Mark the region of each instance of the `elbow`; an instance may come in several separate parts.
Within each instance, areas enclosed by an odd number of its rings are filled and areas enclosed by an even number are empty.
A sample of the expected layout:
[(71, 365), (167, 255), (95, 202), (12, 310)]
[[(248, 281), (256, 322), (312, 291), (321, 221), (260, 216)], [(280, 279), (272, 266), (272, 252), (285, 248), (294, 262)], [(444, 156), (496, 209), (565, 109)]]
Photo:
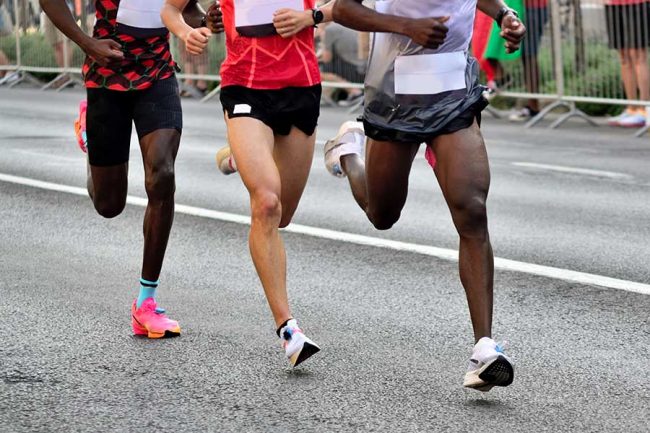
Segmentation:
[(344, 7), (345, 0), (336, 0), (332, 10), (332, 17), (334, 22), (340, 23), (343, 19), (344, 14), (345, 6)]

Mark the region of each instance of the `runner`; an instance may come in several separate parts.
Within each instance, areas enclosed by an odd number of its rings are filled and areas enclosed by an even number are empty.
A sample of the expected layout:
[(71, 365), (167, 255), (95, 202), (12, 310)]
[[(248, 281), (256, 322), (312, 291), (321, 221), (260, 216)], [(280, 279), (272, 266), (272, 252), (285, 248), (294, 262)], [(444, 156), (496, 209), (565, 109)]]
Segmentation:
[[(174, 64), (169, 47), (168, 33), (161, 21), (159, 14), (164, 0), (99, 0), (95, 2), (97, 19), (92, 38), (85, 34), (77, 25), (64, 0), (41, 0), (42, 8), (58, 28), (88, 54), (83, 69), (87, 93), (87, 105), (83, 102), (76, 129), (80, 147), (88, 153), (88, 191), (98, 213), (106, 218), (114, 218), (122, 212), (126, 204), (129, 149), (133, 121), (136, 127), (145, 166), (145, 186), (149, 201), (144, 218), (144, 252), (139, 295), (132, 305), (132, 325), (134, 333), (152, 338), (180, 336), (180, 327), (176, 321), (168, 319), (162, 310), (157, 307), (155, 295), (173, 219), (175, 186), (174, 165), (182, 131), (182, 115)], [(192, 0), (186, 11), (189, 20), (198, 26), (205, 15)], [(211, 33), (205, 27), (202, 33)]]
[[(300, 330), (290, 310), (286, 284), (286, 255), (279, 229), (287, 226), (293, 217), (306, 184), (312, 162), (321, 95), (320, 76), (315, 52), (313, 26), (331, 19), (332, 3), (318, 10), (313, 0), (222, 0), (221, 5), (226, 36), (227, 57), (221, 68), (222, 87), (221, 98), (228, 130), (228, 139), (242, 179), (250, 194), (252, 219), (249, 242), (252, 258), (261, 281), (277, 327), (277, 332), (292, 366), (296, 366), (321, 349)], [(170, 30), (182, 39), (190, 41), (192, 31), (183, 21), (180, 13), (187, 0), (167, 0), (163, 13), (163, 20)], [(189, 44), (188, 49), (196, 54), (203, 50), (200, 46)]]
[[(479, 127), (480, 114), (487, 104), (482, 95), (484, 88), (478, 84), (478, 68), (475, 60), (467, 54), (477, 5), (477, 0), (396, 0), (376, 2), (376, 11), (361, 5), (362, 0), (338, 0), (334, 11), (336, 22), (360, 31), (376, 32), (365, 83), (366, 100), (363, 123), (348, 122), (342, 126), (338, 136), (325, 145), (326, 167), (335, 176), (347, 176), (355, 199), (377, 229), (386, 231), (398, 221), (407, 197), (409, 176), (413, 160), (422, 142), (427, 144), (428, 158), (432, 164), (460, 237), (460, 277), (466, 292), (476, 342), (463, 386), (488, 392), (493, 386), (507, 386), (513, 381), (514, 373), (511, 362), (492, 338), (493, 282), (493, 255), (488, 233), (486, 203), (490, 180), (487, 154)], [(517, 49), (526, 30), (517, 17), (501, 0), (481, 0), (477, 7), (500, 23), (508, 52)], [(362, 155), (365, 135), (369, 138), (364, 162)]]

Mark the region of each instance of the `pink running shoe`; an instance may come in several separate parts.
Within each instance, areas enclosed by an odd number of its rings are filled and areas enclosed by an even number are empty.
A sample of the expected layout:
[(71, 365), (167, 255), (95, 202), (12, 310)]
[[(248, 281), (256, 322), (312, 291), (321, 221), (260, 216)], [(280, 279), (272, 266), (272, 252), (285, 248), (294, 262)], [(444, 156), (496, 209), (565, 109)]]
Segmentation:
[(132, 306), (132, 325), (135, 335), (145, 335), (149, 338), (154, 339), (179, 336), (181, 331), (178, 322), (170, 319), (164, 314), (164, 310), (158, 309), (154, 298), (148, 298), (142, 304), (140, 308), (136, 308), (136, 300)]
[(81, 150), (85, 153), (87, 153), (87, 141), (86, 124), (87, 102), (86, 100), (82, 100), (79, 105), (79, 117), (74, 121), (75, 134), (79, 146)]

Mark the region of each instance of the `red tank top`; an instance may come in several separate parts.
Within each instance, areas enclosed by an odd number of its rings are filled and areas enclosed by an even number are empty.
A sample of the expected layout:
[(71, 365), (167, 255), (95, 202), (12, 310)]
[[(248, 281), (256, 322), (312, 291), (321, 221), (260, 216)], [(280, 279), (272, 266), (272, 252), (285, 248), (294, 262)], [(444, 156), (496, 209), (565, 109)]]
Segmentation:
[[(291, 38), (285, 39), (278, 35), (262, 37), (246, 37), (239, 35), (236, 29), (235, 18), (235, 0), (222, 0), (221, 5), (226, 37), (226, 58), (221, 67), (222, 87), (237, 85), (255, 89), (279, 89), (289, 87), (309, 87), (319, 84), (321, 80), (314, 44), (314, 28), (307, 28)], [(304, 6), (305, 10), (313, 8), (316, 0), (304, 0)]]

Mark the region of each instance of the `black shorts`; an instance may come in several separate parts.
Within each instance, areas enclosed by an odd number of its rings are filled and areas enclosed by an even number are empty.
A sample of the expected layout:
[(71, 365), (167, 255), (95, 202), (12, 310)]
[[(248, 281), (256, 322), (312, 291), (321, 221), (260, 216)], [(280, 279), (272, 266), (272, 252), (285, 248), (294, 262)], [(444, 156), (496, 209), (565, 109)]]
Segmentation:
[(271, 128), (276, 135), (289, 135), (293, 125), (310, 137), (315, 133), (320, 113), (320, 102), (322, 89), (320, 84), (312, 87), (291, 87), (275, 90), (268, 90), (252, 89), (241, 86), (225, 86), (221, 91), (220, 97), (223, 108), (229, 118), (247, 117), (259, 120)]
[(177, 80), (173, 77), (155, 83), (148, 89), (122, 92), (103, 88), (97, 89), (87, 88), (87, 130), (89, 163), (93, 166), (111, 166), (118, 165), (128, 162), (129, 158), (132, 127), (134, 122), (139, 139), (157, 130), (166, 129), (175, 129), (182, 132), (182, 111)]
[(480, 127), (481, 121), (481, 112), (488, 104), (487, 100), (482, 98), (467, 109), (454, 117), (447, 123), (433, 134), (417, 134), (390, 129), (373, 125), (363, 119), (365, 135), (370, 138), (376, 141), (385, 141), (399, 143), (427, 143), (438, 136), (449, 134), (471, 127), (475, 119)]
[(624, 5), (605, 5), (606, 22), (609, 41), (609, 47), (613, 49), (634, 48), (644, 48), (650, 46), (650, 2), (643, 2), (643, 3)]

